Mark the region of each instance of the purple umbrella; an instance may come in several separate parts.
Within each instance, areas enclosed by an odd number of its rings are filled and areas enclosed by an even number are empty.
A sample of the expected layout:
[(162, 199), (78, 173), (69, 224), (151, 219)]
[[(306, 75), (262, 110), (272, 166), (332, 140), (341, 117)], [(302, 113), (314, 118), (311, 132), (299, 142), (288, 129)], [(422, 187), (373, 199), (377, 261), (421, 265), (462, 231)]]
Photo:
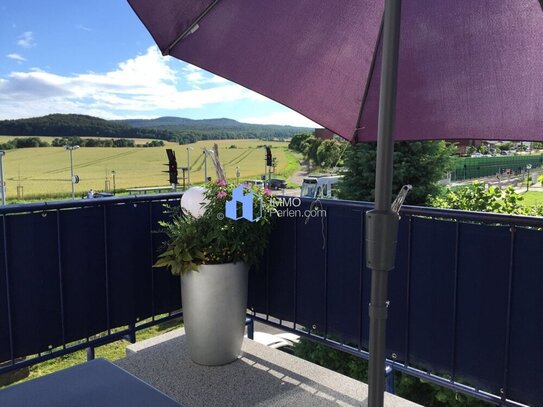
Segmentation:
[(372, 288), (370, 310), (370, 335), (369, 406), (383, 405), (386, 311), (388, 271), (393, 268), (398, 217), (391, 209), (391, 194), (393, 140), (468, 139), (543, 140), (543, 14), (541, 0), (421, 0), (405, 2), (400, 14), (400, 0), (385, 0), (373, 0), (343, 0), (339, 2), (323, 0), (279, 0), (269, 1), (247, 0), (128, 0), (165, 55), (171, 55), (238, 83), (285, 105), (353, 142), (378, 141), (376, 177), (375, 209), (368, 213), (367, 264), (372, 268)]

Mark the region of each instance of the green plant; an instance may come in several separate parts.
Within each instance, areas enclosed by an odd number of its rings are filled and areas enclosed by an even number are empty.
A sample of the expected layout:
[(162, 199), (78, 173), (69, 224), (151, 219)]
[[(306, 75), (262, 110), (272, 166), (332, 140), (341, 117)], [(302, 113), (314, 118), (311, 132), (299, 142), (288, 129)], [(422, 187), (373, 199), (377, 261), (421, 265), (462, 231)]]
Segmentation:
[(309, 133), (301, 133), (293, 136), (288, 146), (289, 149), (299, 152), (304, 152), (302, 146), (305, 142), (313, 138), (313, 135)]
[(299, 188), (300, 186), (300, 185), (294, 182), (287, 181), (287, 189), (292, 189)]
[[(300, 168), (300, 163), (301, 155), (300, 153), (296, 153), (292, 151), (285, 147), (283, 150), (287, 163), (286, 167), (281, 171), (276, 171), (276, 175), (282, 176), (286, 178), (290, 177), (293, 174)], [(298, 187), (300, 185), (296, 185), (294, 188)]]
[[(395, 144), (393, 182), (393, 192), (397, 193), (404, 184), (411, 184), (414, 189), (407, 195), (406, 204), (417, 205), (425, 204), (429, 201), (431, 196), (439, 195), (441, 187), (437, 182), (444, 178), (452, 165), (452, 158), (455, 147), (442, 141), (426, 141), (424, 142), (399, 142)], [(350, 147), (346, 150), (343, 175), (343, 180), (339, 185), (339, 198), (366, 201), (374, 201), (375, 187), (376, 143), (361, 143)]]
[[(64, 355), (30, 366), (30, 375), (17, 383), (20, 383), (66, 369), (85, 362), (87, 357), (85, 349)], [(96, 356), (102, 358), (112, 361), (120, 359), (126, 356), (126, 346), (130, 344), (126, 339), (122, 339), (115, 342), (105, 344), (95, 348)], [(175, 319), (138, 331), (137, 336), (137, 342), (142, 341), (156, 336), (161, 335), (183, 326), (179, 319)], [(150, 322), (151, 318), (140, 322)], [(104, 335), (99, 334), (95, 337), (100, 337)], [(164, 314), (156, 317), (166, 316)], [(84, 341), (77, 341), (78, 344)], [(0, 389), (4, 388), (0, 385)]]
[(453, 190), (449, 188), (446, 194), (433, 200), (432, 205), (436, 207), (455, 209), (473, 211), (502, 213), (535, 216), (543, 216), (543, 206), (537, 204), (533, 205), (523, 205), (524, 197), (514, 191), (511, 185), (503, 190), (493, 186), (486, 188), (481, 182), (476, 182), (471, 185)]
[[(170, 221), (160, 223), (168, 238), (163, 251), (156, 262), (155, 267), (168, 267), (175, 276), (197, 269), (200, 264), (220, 264), (240, 261), (250, 265), (257, 264), (267, 244), (272, 225), (272, 220), (275, 209), (279, 204), (279, 200), (267, 190), (256, 186), (246, 187), (229, 184), (225, 181), (221, 180), (206, 185), (204, 212), (201, 217), (194, 217), (189, 212), (173, 213)], [(232, 200), (233, 191), (237, 188), (243, 188), (245, 192), (253, 193), (253, 211), (256, 220), (250, 221), (243, 218), (235, 220), (225, 217), (226, 202)]]
[(521, 209), (520, 201), (523, 199), (520, 195), (516, 193), (512, 187), (508, 187), (502, 190), (494, 186), (485, 189), (485, 184), (475, 181), (472, 185), (453, 191), (449, 189), (445, 195), (434, 200), (433, 206), (438, 207), (472, 211), (506, 213), (520, 213)]
[(396, 373), (395, 382), (396, 383), (395, 394), (399, 396), (410, 400), (422, 405), (430, 407), (490, 407), (491, 404), (434, 384), (426, 382), (424, 380), (404, 374)]
[(309, 339), (301, 338), (299, 343), (294, 346), (294, 355), (303, 359), (310, 361), (319, 365), (361, 381), (367, 381), (367, 374), (368, 364), (365, 360), (342, 351), (331, 348), (325, 345), (313, 342)]
[[(490, 407), (490, 404), (448, 389), (399, 372), (395, 372), (395, 394), (401, 397), (428, 407)], [(368, 362), (363, 359), (312, 341), (308, 339), (301, 338), (299, 343), (294, 346), (294, 355), (355, 379), (367, 382)]]
[(336, 140), (331, 139), (329, 140), (325, 140), (321, 143), (317, 149), (316, 156), (316, 160), (319, 165), (325, 167), (331, 167), (335, 166), (339, 163), (342, 153), (344, 150), (344, 144)]

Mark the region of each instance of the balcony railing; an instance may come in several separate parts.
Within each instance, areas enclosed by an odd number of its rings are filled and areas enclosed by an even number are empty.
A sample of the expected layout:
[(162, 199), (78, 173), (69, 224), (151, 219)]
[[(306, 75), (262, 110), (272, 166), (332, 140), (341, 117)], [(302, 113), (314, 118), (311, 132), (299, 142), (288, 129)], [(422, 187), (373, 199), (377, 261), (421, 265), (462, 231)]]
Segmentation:
[[(10, 361), (0, 371), (6, 371), (86, 348), (92, 353), (93, 347), (124, 338), (134, 341), (136, 331), (172, 318), (171, 312), (180, 308), (179, 281), (166, 270), (152, 268), (156, 253), (164, 237), (159, 232), (158, 220), (167, 218), (164, 206), (179, 200), (180, 194), (166, 194), (158, 196), (111, 198), (8, 206), (0, 209), (1, 222), (0, 247), (0, 361)], [(24, 356), (26, 360), (14, 362)]]
[[(542, 364), (543, 300), (543, 270), (539, 256), (543, 243), (543, 218), (536, 218), (405, 207), (402, 213), (395, 270), (390, 273), (390, 301), (387, 350), (388, 363), (395, 369), (503, 405), (540, 404), (543, 396), (537, 373)], [(179, 281), (164, 270), (151, 267), (164, 236), (158, 232), (158, 220), (166, 218), (164, 204), (177, 204), (180, 193), (151, 196), (12, 206), (1, 209), (0, 316), (0, 360), (11, 361), (4, 371), (86, 347), (90, 347), (128, 335), (132, 338), (136, 330), (157, 322), (180, 307)], [(251, 273), (249, 304), (256, 318), (362, 357), (367, 357), (368, 331), (369, 272), (365, 267), (365, 247), (364, 214), (371, 206), (366, 203), (339, 201), (322, 201), (327, 216), (280, 218), (261, 268)], [(310, 207), (311, 201), (301, 201), (300, 214)], [(15, 363), (17, 358), (30, 356), (27, 360)]]
[[(403, 207), (395, 269), (390, 273), (389, 290), (390, 305), (387, 332), (387, 355), (389, 364), (395, 369), (468, 394), (504, 405), (513, 403), (541, 404), (543, 393), (538, 372), (543, 362), (543, 297), (540, 293), (543, 286), (543, 268), (540, 254), (543, 247), (543, 218), (538, 218), (411, 207)], [(367, 358), (370, 285), (370, 272), (365, 266), (365, 236), (364, 213), (372, 207), (366, 203), (339, 201), (323, 201), (326, 217), (282, 218), (272, 237), (264, 271), (251, 274), (250, 301), (255, 317), (356, 355)], [(300, 207), (302, 214), (311, 203), (304, 201)]]

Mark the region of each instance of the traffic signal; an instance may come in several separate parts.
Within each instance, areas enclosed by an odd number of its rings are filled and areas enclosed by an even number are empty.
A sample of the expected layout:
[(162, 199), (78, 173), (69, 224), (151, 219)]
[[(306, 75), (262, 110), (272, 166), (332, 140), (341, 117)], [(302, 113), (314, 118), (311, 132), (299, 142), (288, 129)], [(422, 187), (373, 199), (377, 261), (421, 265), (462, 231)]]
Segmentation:
[(268, 146), (266, 146), (266, 165), (268, 166), (272, 166), (272, 157), (271, 148)]
[(171, 162), (167, 165), (169, 165), (169, 182), (172, 184), (177, 184), (178, 180), (177, 182), (178, 175), (177, 166), (176, 162)]
[(175, 153), (172, 149), (166, 149), (167, 154), (168, 158), (168, 164), (169, 182), (172, 184), (177, 184), (178, 182), (177, 177), (178, 179), (178, 173), (177, 164), (176, 160)]

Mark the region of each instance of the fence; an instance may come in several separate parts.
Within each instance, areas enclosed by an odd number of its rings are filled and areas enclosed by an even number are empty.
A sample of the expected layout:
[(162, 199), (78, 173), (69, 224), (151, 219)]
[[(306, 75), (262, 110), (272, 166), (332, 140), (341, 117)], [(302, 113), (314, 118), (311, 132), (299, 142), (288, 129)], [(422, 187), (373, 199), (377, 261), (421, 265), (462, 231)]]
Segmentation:
[[(395, 369), (453, 389), (504, 405), (520, 403), (541, 405), (543, 392), (538, 373), (543, 363), (543, 295), (543, 267), (538, 256), (543, 246), (543, 218), (538, 218), (407, 207), (402, 212), (395, 270), (390, 273), (390, 301), (387, 350), (388, 363)], [(169, 313), (180, 308), (179, 281), (166, 270), (151, 268), (164, 236), (155, 232), (159, 219), (165, 219), (164, 204), (177, 204), (180, 193), (12, 206), (1, 208), (0, 264), (0, 360), (9, 361), (0, 373), (63, 354), (113, 341), (128, 335), (132, 340), (136, 330), (169, 318)], [(344, 201), (324, 201), (325, 217), (280, 219), (272, 235), (262, 269), (250, 274), (249, 302), (256, 318), (362, 357), (367, 357), (368, 333), (369, 271), (365, 267), (365, 244), (364, 215), (370, 204)], [(301, 213), (310, 207), (310, 201), (302, 200)], [(18, 357), (30, 358), (16, 363)]]
[[(543, 245), (543, 219), (412, 207), (402, 211), (395, 271), (390, 272), (390, 305), (387, 332), (387, 362), (395, 369), (456, 390), (503, 405), (513, 405), (517, 402), (538, 405), (543, 401), (540, 372), (543, 361), (543, 297), (540, 293), (543, 286), (543, 268), (539, 254)], [(282, 218), (272, 236), (268, 255), (261, 273), (252, 273), (250, 284), (250, 303), (256, 318), (361, 357), (367, 357), (370, 272), (365, 266), (365, 235), (364, 214), (371, 207), (367, 204), (341, 201), (325, 201), (326, 218)]]
[(498, 174), (508, 175), (518, 175), (524, 173), (528, 164), (534, 168), (543, 166), (543, 155), (524, 155), (520, 156), (480, 157), (457, 158), (454, 164), (454, 168), (451, 174), (451, 180), (456, 181), (470, 179), (474, 179), (489, 176), (494, 176)]
[[(180, 308), (179, 281), (166, 270), (152, 269), (156, 252), (164, 236), (156, 232), (158, 220), (166, 218), (163, 205), (179, 201), (180, 193), (157, 196), (101, 199), (8, 206), (1, 209), (0, 260), (0, 361), (10, 361), (0, 371), (7, 371), (84, 348), (89, 348), (126, 337), (134, 341), (136, 331), (171, 318), (170, 312)], [(28, 357), (23, 361), (14, 362), (18, 357)]]

